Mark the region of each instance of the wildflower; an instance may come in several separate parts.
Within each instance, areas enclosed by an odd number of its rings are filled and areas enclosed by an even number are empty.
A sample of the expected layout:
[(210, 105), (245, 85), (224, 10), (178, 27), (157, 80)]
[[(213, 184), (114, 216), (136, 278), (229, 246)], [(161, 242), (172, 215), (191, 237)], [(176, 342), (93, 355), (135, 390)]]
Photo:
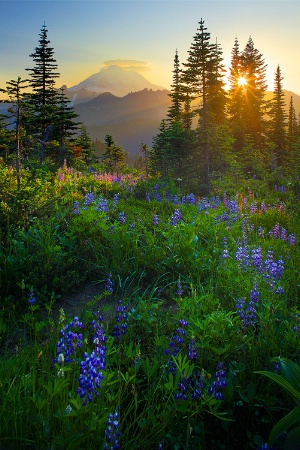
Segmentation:
[(119, 427), (119, 415), (117, 411), (114, 413), (109, 414), (105, 433), (106, 443), (104, 446), (104, 450), (110, 450), (119, 449), (120, 447), (118, 440), (120, 436)]
[(105, 351), (103, 348), (101, 352), (92, 351), (90, 355), (86, 352), (84, 354), (84, 358), (80, 364), (80, 369), (81, 373), (78, 379), (79, 385), (77, 392), (82, 399), (82, 406), (86, 405), (87, 401), (91, 403), (93, 401), (93, 397), (94, 393), (97, 397), (100, 395), (99, 391), (101, 382), (104, 377), (101, 370), (105, 369)]
[(28, 299), (28, 303), (32, 305), (34, 305), (36, 303), (36, 299), (34, 293), (33, 288), (31, 288)]
[(80, 215), (80, 203), (81, 202), (77, 201), (74, 203), (73, 210), (73, 214), (78, 215)]
[(109, 211), (108, 204), (108, 200), (101, 197), (100, 197), (95, 207), (95, 210), (101, 212), (107, 212)]
[(177, 289), (175, 293), (175, 295), (181, 297), (183, 295), (184, 291), (183, 292), (182, 285), (180, 279), (179, 279), (177, 283)]
[(163, 438), (159, 444), (158, 449), (159, 450), (163, 450), (164, 443), (164, 439)]
[(251, 301), (255, 302), (253, 303), (258, 303), (260, 295), (257, 289), (258, 289), (258, 286), (256, 282), (254, 285), (253, 291), (252, 289), (250, 292), (250, 297)]
[(107, 292), (113, 293), (113, 283), (111, 279), (112, 275), (110, 272), (108, 275), (108, 278), (106, 280), (105, 288)]
[(230, 256), (227, 245), (227, 239), (228, 238), (224, 237), (223, 242), (224, 248), (222, 254), (222, 258), (224, 259), (228, 259)]
[(119, 217), (118, 219), (120, 224), (124, 224), (126, 221), (126, 214), (124, 212), (120, 212)]
[(112, 205), (114, 209), (116, 208), (120, 199), (120, 194), (118, 193), (116, 194), (115, 194), (112, 201)]
[(95, 200), (95, 194), (92, 192), (88, 193), (87, 193), (84, 198), (84, 205), (87, 206), (94, 202)]
[(57, 374), (58, 377), (60, 378), (64, 377), (64, 369), (62, 368), (60, 368)]
[(76, 329), (83, 329), (83, 323), (79, 321), (79, 317), (75, 317), (71, 322), (61, 329), (60, 334), (61, 338), (57, 344), (57, 356), (55, 362), (62, 361), (62, 354), (66, 363), (74, 361), (75, 349), (82, 347), (83, 337), (81, 333), (75, 332)]
[(192, 361), (194, 361), (198, 356), (198, 348), (196, 344), (195, 338), (193, 337), (188, 345), (188, 350), (187, 357)]
[(174, 213), (170, 216), (170, 225), (171, 225), (175, 226), (182, 218), (182, 214), (180, 210), (179, 209), (175, 209)]
[(116, 325), (115, 325), (113, 333), (115, 337), (118, 341), (120, 341), (121, 335), (125, 335), (127, 327), (127, 312), (126, 314), (127, 309), (127, 305), (122, 305), (122, 300), (118, 300), (118, 304), (116, 312), (117, 312), (116, 321)]
[(226, 375), (226, 373), (224, 369), (224, 363), (222, 362), (218, 362), (217, 367), (217, 371), (216, 371), (214, 376), (214, 380), (211, 386), (208, 390), (208, 393), (213, 395), (217, 400), (221, 400), (225, 397), (221, 391), (223, 389), (227, 386)]
[(254, 301), (250, 300), (250, 301), (247, 306), (245, 299), (239, 299), (236, 304), (236, 307), (238, 314), (240, 317), (244, 328), (251, 326), (249, 325), (254, 326), (256, 322), (256, 310)]
[(57, 361), (58, 359), (58, 363), (63, 363), (65, 359), (63, 353), (60, 353), (58, 356)]
[(70, 414), (72, 410), (72, 407), (69, 405), (68, 405), (65, 410), (66, 415), (67, 414)]
[(156, 214), (153, 216), (152, 223), (154, 225), (158, 225), (160, 220), (159, 216)]
[(296, 238), (295, 234), (290, 234), (288, 237), (288, 241), (291, 247), (292, 246), (296, 245)]
[(274, 366), (275, 371), (278, 371), (276, 372), (280, 371), (281, 367), (280, 356), (279, 359), (275, 361)]

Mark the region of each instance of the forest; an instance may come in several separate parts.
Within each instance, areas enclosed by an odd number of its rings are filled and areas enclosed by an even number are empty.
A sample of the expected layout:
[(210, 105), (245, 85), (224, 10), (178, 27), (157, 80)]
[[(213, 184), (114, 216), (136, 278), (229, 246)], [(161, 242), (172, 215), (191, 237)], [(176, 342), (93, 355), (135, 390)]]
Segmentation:
[(250, 37), (243, 51), (235, 38), (227, 87), (221, 45), (213, 42), (202, 18), (184, 63), (175, 51), (170, 107), (149, 147), (142, 142), (135, 160), (108, 134), (102, 142), (94, 142), (65, 95), (64, 87), (56, 88), (60, 74), (45, 22), (40, 31), (38, 43), (32, 54), (33, 68), (27, 68), (29, 79), (10, 80), (0, 91), (4, 95), (0, 131), (0, 449), (117, 449), (146, 450), (159, 449), (192, 450), (276, 449), (299, 450), (300, 435), (300, 377), (299, 354), (300, 322), (299, 262), (300, 124), (291, 96), (288, 108), (284, 101), (283, 76), (279, 64), (275, 73), (273, 97), (267, 100), (266, 62)]

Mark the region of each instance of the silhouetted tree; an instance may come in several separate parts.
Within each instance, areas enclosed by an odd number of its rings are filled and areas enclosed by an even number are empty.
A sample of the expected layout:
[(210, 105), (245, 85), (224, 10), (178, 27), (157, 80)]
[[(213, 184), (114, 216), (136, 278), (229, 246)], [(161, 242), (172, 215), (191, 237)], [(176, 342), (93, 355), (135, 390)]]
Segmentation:
[(281, 74), (280, 66), (278, 64), (276, 71), (274, 85), (273, 98), (271, 102), (271, 108), (269, 114), (271, 119), (270, 124), (270, 139), (274, 146), (274, 151), (276, 159), (277, 164), (282, 165), (286, 157), (286, 152), (287, 136), (286, 132), (287, 122), (287, 117), (285, 100), (284, 95), (282, 82), (283, 78)]
[(104, 164), (108, 171), (112, 173), (117, 172), (124, 166), (126, 158), (126, 153), (123, 148), (117, 145), (113, 139), (112, 135), (106, 135), (105, 140), (106, 150), (102, 157)]

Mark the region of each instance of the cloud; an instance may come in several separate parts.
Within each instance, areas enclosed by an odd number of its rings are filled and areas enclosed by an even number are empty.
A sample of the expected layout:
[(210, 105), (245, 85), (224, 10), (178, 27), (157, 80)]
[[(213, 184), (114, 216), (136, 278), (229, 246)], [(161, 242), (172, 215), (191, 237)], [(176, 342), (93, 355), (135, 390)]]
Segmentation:
[(146, 61), (133, 60), (125, 59), (116, 59), (114, 60), (109, 60), (104, 62), (103, 65), (106, 67), (113, 66), (111, 65), (116, 65), (128, 70), (134, 70), (140, 72), (147, 71), (151, 70), (149, 63)]

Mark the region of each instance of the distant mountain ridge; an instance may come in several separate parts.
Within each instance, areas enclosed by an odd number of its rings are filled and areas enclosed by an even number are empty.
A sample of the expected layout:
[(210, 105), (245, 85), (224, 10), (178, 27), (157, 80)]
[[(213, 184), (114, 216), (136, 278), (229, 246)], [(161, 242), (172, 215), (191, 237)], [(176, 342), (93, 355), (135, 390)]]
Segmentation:
[(145, 88), (141, 91), (129, 93), (122, 97), (118, 97), (108, 92), (99, 95), (90, 101), (74, 105), (74, 110), (79, 116), (79, 120), (83, 122), (86, 126), (92, 139), (99, 138), (102, 142), (107, 134), (111, 134), (116, 142), (131, 154), (137, 153), (141, 143), (151, 146), (153, 136), (157, 134), (161, 120), (166, 117), (167, 112), (171, 104), (171, 100), (169, 96), (169, 91), (165, 90), (152, 91)]
[(85, 101), (84, 97), (96, 96), (105, 92), (109, 92), (118, 97), (122, 97), (131, 92), (140, 91), (144, 89), (163, 90), (166, 88), (154, 84), (149, 81), (143, 76), (135, 70), (129, 70), (116, 65), (111, 65), (100, 70), (99, 72), (92, 75), (76, 85), (67, 89), (67, 94), (70, 100), (75, 104), (80, 101)]

